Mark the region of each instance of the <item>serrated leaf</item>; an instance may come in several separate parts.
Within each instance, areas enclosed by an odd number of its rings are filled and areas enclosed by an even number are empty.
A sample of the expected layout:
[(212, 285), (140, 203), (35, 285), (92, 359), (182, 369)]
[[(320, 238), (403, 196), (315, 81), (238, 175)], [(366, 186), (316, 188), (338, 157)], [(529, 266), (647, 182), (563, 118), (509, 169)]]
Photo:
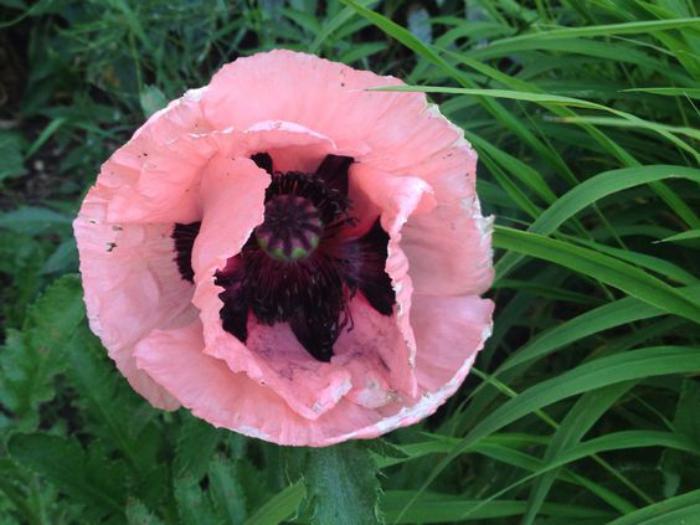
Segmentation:
[(179, 429), (176, 446), (176, 453), (173, 466), (175, 475), (180, 477), (189, 476), (197, 480), (201, 479), (207, 471), (217, 446), (223, 438), (223, 432), (200, 419), (196, 418), (188, 413), (183, 413), (182, 416), (184, 420)]
[(239, 461), (228, 461), (222, 456), (217, 456), (211, 461), (208, 473), (209, 489), (212, 500), (224, 517), (227, 523), (243, 523), (246, 518), (246, 497), (239, 479)]
[(39, 276), (41, 267), (46, 256), (45, 249), (45, 244), (29, 236), (0, 229), (0, 272), (11, 281), (11, 286), (4, 286), (1, 293), (3, 303), (0, 312), (3, 317), (3, 324), (6, 329), (22, 327), (27, 306), (35, 300), (38, 291), (44, 284)]
[(160, 525), (164, 523), (140, 501), (135, 499), (129, 499), (126, 508), (126, 516), (128, 525)]
[(114, 475), (110, 463), (105, 462), (98, 463), (95, 456), (89, 457), (76, 441), (71, 441), (57, 436), (40, 433), (33, 434), (15, 434), (8, 443), (8, 450), (14, 460), (39, 474), (54, 485), (62, 492), (74, 500), (83, 504), (90, 510), (93, 516), (101, 517), (108, 513), (121, 514), (125, 498), (124, 488), (119, 477)]
[(139, 497), (148, 504), (153, 504), (164, 497), (168, 482), (167, 468), (157, 460), (163, 438), (151, 422), (156, 413), (149, 405), (135, 394), (107, 357), (97, 338), (84, 325), (74, 335), (68, 345), (67, 358), (69, 365), (67, 375), (78, 394), (77, 404), (82, 408), (85, 419), (85, 428), (125, 458)]
[(181, 525), (213, 525), (222, 522), (213, 514), (213, 507), (210, 500), (194, 478), (187, 476), (174, 479), (174, 493)]
[[(246, 496), (246, 508), (249, 514), (255, 509), (261, 508), (266, 502), (272, 498), (277, 487), (266, 478), (266, 474), (271, 473), (272, 469), (261, 470), (258, 466), (254, 465), (248, 457), (237, 460), (237, 469), (240, 474), (239, 479), (242, 486), (243, 492)], [(298, 477), (290, 476), (290, 479), (298, 479)], [(276, 465), (282, 464), (277, 461)]]
[(332, 523), (338, 525), (374, 524), (383, 522), (379, 513), (379, 498), (381, 490), (376, 474), (376, 466), (367, 448), (357, 443), (352, 442), (330, 447), (308, 451), (305, 476), (309, 500), (312, 507), (311, 523), (321, 525)]
[(144, 445), (138, 438), (141, 431), (150, 418), (156, 414), (151, 409), (144, 413), (138, 410), (143, 403), (124, 382), (108, 359), (97, 338), (89, 332), (86, 327), (81, 327), (67, 346), (67, 361), (70, 366), (67, 374), (78, 394), (79, 403), (86, 409), (88, 423), (97, 423), (90, 426), (90, 430), (107, 442), (113, 442), (129, 460), (135, 463), (156, 459), (142, 456)]
[(53, 382), (56, 375), (66, 368), (65, 347), (85, 317), (80, 284), (76, 276), (65, 276), (54, 282), (37, 302), (28, 309), (23, 331), (9, 331), (7, 341), (0, 354), (0, 399), (7, 408), (12, 411), (20, 422), (17, 428), (29, 431), (37, 425), (37, 409), (40, 404), (53, 398), (54, 394)]

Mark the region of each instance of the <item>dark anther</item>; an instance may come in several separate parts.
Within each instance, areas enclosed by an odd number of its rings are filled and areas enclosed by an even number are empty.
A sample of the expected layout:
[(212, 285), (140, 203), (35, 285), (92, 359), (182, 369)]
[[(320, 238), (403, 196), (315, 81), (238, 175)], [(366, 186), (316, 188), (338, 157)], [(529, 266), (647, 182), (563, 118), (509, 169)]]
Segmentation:
[(220, 311), (223, 329), (238, 338), (242, 342), (246, 342), (248, 333), (247, 328), (248, 306), (245, 283), (245, 266), (241, 256), (236, 256), (230, 259), (225, 269), (215, 272), (215, 284), (225, 289), (218, 296), (223, 301), (223, 306)]
[(308, 311), (302, 309), (297, 310), (290, 318), (290, 326), (297, 339), (311, 355), (320, 361), (329, 362), (333, 355), (333, 347), (340, 333), (341, 327), (338, 322), (339, 312), (326, 308)]
[(328, 187), (333, 188), (337, 190), (345, 196), (348, 192), (348, 170), (353, 161), (352, 157), (332, 155), (327, 155), (319, 166), (316, 171), (316, 176), (322, 178)]
[(176, 223), (171, 236), (173, 238), (175, 246), (175, 260), (182, 278), (192, 283), (194, 274), (191, 262), (192, 250), (195, 239), (199, 232), (201, 223), (198, 222), (187, 224)]
[(260, 168), (266, 171), (271, 175), (273, 174), (273, 164), (271, 156), (268, 153), (262, 152), (255, 154), (251, 156), (251, 160)]
[(357, 282), (359, 289), (375, 310), (384, 315), (392, 315), (395, 302), (395, 293), (391, 284), (391, 279), (384, 268), (387, 259), (389, 236), (382, 228), (378, 218), (370, 230), (356, 242), (354, 250), (357, 258), (347, 268), (349, 275), (348, 280)]

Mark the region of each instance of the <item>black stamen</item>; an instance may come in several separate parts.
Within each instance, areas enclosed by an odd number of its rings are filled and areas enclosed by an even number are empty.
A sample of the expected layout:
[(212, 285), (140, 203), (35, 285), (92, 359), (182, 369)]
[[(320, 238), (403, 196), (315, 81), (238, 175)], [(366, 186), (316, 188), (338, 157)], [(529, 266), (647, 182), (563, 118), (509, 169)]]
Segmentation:
[(290, 326), (297, 339), (311, 355), (321, 362), (329, 362), (333, 355), (333, 346), (341, 332), (338, 323), (339, 312), (331, 311), (324, 309), (306, 311), (300, 308), (289, 320)]
[(238, 338), (241, 342), (245, 343), (248, 335), (247, 327), (248, 307), (248, 302), (245, 283), (245, 267), (242, 257), (237, 256), (232, 259), (224, 270), (215, 272), (215, 284), (225, 289), (217, 296), (223, 301), (223, 306), (220, 311), (223, 329)]
[(322, 178), (328, 186), (337, 190), (343, 195), (347, 196), (348, 192), (348, 170), (353, 161), (353, 157), (333, 155), (327, 155), (319, 166), (316, 171), (316, 176)]
[(271, 156), (267, 153), (261, 152), (255, 154), (250, 157), (257, 166), (267, 172), (271, 175), (273, 174), (273, 162)]
[(322, 221), (325, 225), (329, 225), (339, 218), (347, 215), (350, 205), (347, 195), (333, 188), (329, 187), (321, 180), (315, 176), (297, 172), (288, 173), (275, 175), (266, 192), (266, 203), (279, 195), (293, 195), (308, 199), (319, 213)]
[(173, 231), (171, 235), (174, 241), (176, 254), (175, 261), (178, 267), (181, 277), (189, 282), (193, 282), (194, 274), (191, 262), (192, 250), (195, 239), (199, 232), (200, 228), (201, 222), (196, 222), (187, 224), (176, 223)]
[(372, 307), (383, 315), (392, 315), (395, 302), (395, 293), (392, 287), (390, 276), (386, 273), (385, 266), (388, 254), (388, 245), (389, 237), (382, 227), (378, 218), (368, 232), (358, 239), (349, 240), (341, 244), (337, 256), (342, 267), (344, 279), (352, 289), (359, 288)]

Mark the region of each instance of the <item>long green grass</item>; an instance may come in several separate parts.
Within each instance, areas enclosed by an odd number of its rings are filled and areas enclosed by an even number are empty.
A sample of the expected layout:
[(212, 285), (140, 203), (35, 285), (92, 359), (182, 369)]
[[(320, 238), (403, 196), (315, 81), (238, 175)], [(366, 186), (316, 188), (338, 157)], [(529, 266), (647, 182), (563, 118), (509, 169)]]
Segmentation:
[[(4, 342), (0, 352), (0, 523), (366, 524), (373, 523), (602, 524), (700, 524), (700, 9), (692, 0), (480, 1), (265, 0), (260, 2), (117, 0), (102, 2), (0, 0), (0, 312)], [(480, 155), (478, 189), (485, 212), (496, 215), (494, 242), (497, 277), (490, 295), (497, 304), (494, 332), (463, 388), (430, 420), (377, 440), (311, 451), (278, 447), (212, 428), (182, 411), (167, 415), (152, 409), (129, 389), (86, 327), (70, 223), (101, 162), (150, 114), (189, 87), (202, 85), (226, 61), (272, 47), (289, 47), (405, 79), (408, 90), (425, 92), (465, 134)]]

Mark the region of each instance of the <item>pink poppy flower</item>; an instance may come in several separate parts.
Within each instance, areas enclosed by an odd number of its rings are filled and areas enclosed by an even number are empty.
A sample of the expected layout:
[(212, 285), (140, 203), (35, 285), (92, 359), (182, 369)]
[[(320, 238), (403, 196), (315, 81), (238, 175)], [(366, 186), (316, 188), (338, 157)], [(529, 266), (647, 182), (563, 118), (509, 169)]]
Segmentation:
[(372, 87), (402, 84), (397, 80), (304, 54), (279, 50), (239, 59), (223, 67), (206, 87), (189, 91), (152, 117), (103, 166), (74, 223), (90, 325), (133, 388), (156, 407), (171, 410), (183, 406), (214, 425), (280, 444), (322, 446), (356, 438), (371, 438), (429, 416), (460, 386), (490, 331), (493, 303), (480, 297), (492, 281), (490, 221), (482, 216), (475, 191), (476, 155), (461, 133), (418, 93), (367, 91)]

